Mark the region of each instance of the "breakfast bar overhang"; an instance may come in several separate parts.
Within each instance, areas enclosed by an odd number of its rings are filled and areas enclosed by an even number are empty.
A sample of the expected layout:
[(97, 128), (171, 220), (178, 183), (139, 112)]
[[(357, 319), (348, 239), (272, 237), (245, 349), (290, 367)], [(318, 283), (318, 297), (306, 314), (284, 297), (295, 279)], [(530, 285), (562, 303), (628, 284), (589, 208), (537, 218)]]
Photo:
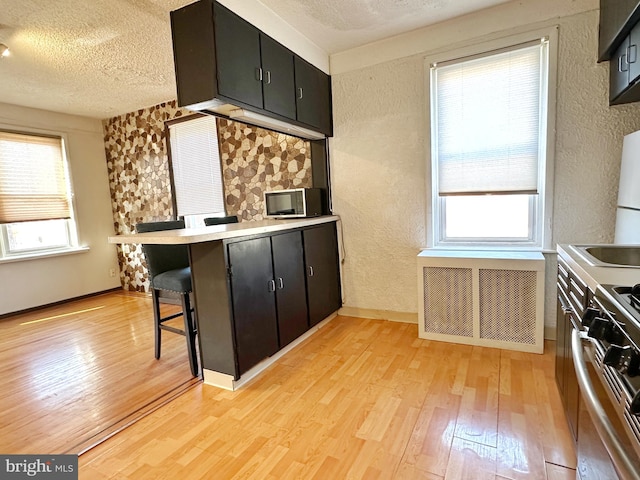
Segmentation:
[(176, 230), (109, 236), (109, 243), (188, 245), (189, 252), (201, 364), (205, 383), (232, 390), (237, 388), (268, 366), (275, 358), (308, 336), (324, 321), (333, 317), (341, 305), (340, 270), (337, 223), (340, 217), (330, 215), (311, 218), (254, 221)]

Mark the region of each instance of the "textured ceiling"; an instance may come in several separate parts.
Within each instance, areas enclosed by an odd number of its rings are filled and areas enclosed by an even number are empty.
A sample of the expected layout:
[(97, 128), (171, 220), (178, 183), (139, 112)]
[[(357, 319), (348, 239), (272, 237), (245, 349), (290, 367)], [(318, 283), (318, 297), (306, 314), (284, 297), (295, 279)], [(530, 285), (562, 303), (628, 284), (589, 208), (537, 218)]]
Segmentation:
[(308, 38), (331, 54), (369, 43), (475, 11), (510, 1), (508, 0), (259, 0), (265, 5), (275, 12), (288, 23), (294, 26)]
[[(98, 118), (107, 118), (146, 107), (175, 98), (175, 86), (169, 17), (169, 12), (192, 2), (194, 0), (0, 0), (0, 42), (10, 46), (11, 56), (0, 60), (0, 102)], [(262, 3), (328, 53), (334, 53), (497, 4), (507, 0), (261, 0)]]

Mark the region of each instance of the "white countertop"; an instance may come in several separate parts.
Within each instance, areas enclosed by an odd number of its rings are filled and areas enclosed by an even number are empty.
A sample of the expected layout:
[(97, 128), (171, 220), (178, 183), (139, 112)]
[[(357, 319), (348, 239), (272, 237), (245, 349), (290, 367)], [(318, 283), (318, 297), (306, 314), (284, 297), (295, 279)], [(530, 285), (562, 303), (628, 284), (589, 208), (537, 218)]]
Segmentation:
[(580, 278), (585, 281), (590, 289), (594, 291), (598, 284), (607, 284), (627, 286), (632, 286), (640, 282), (640, 268), (596, 266), (592, 265), (583, 258), (579, 253), (575, 245), (558, 245), (557, 249), (559, 254), (569, 265)]
[(165, 244), (170, 245), (189, 244), (228, 239), (251, 235), (272, 233), (280, 231), (338, 221), (339, 216), (328, 215), (319, 217), (290, 219), (272, 219), (211, 226), (204, 226), (200, 228), (187, 228), (183, 229), (120, 235), (108, 237), (109, 243), (120, 244), (132, 243), (139, 244)]

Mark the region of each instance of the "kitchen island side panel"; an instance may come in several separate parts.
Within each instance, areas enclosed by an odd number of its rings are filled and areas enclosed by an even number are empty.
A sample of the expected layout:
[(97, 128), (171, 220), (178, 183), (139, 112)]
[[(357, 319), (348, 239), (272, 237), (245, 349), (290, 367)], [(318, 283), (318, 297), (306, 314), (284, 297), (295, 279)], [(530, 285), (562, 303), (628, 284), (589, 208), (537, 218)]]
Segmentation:
[(230, 375), (238, 379), (234, 342), (233, 319), (230, 298), (225, 257), (225, 244), (221, 241), (190, 244), (191, 268), (195, 305), (198, 328), (198, 337), (203, 369), (211, 370)]

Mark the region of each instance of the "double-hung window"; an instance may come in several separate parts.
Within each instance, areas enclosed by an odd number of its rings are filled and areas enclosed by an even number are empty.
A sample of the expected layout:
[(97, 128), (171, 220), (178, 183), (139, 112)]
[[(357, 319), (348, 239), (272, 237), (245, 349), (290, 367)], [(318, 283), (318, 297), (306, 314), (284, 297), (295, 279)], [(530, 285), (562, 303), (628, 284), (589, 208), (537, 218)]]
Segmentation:
[(204, 217), (225, 216), (224, 198), (216, 120), (214, 116), (197, 116), (169, 124), (169, 139), (171, 155), (171, 171), (176, 215), (184, 218), (187, 227), (205, 226), (203, 222)]
[(431, 157), (431, 244), (444, 247), (485, 246), (542, 247), (544, 239), (544, 217), (549, 208), (545, 203), (545, 191), (547, 176), (549, 38), (546, 37), (460, 58), (430, 63)]
[(72, 194), (65, 152), (64, 141), (62, 136), (0, 130), (0, 258), (27, 256), (66, 250), (77, 246), (77, 237), (72, 204)]

